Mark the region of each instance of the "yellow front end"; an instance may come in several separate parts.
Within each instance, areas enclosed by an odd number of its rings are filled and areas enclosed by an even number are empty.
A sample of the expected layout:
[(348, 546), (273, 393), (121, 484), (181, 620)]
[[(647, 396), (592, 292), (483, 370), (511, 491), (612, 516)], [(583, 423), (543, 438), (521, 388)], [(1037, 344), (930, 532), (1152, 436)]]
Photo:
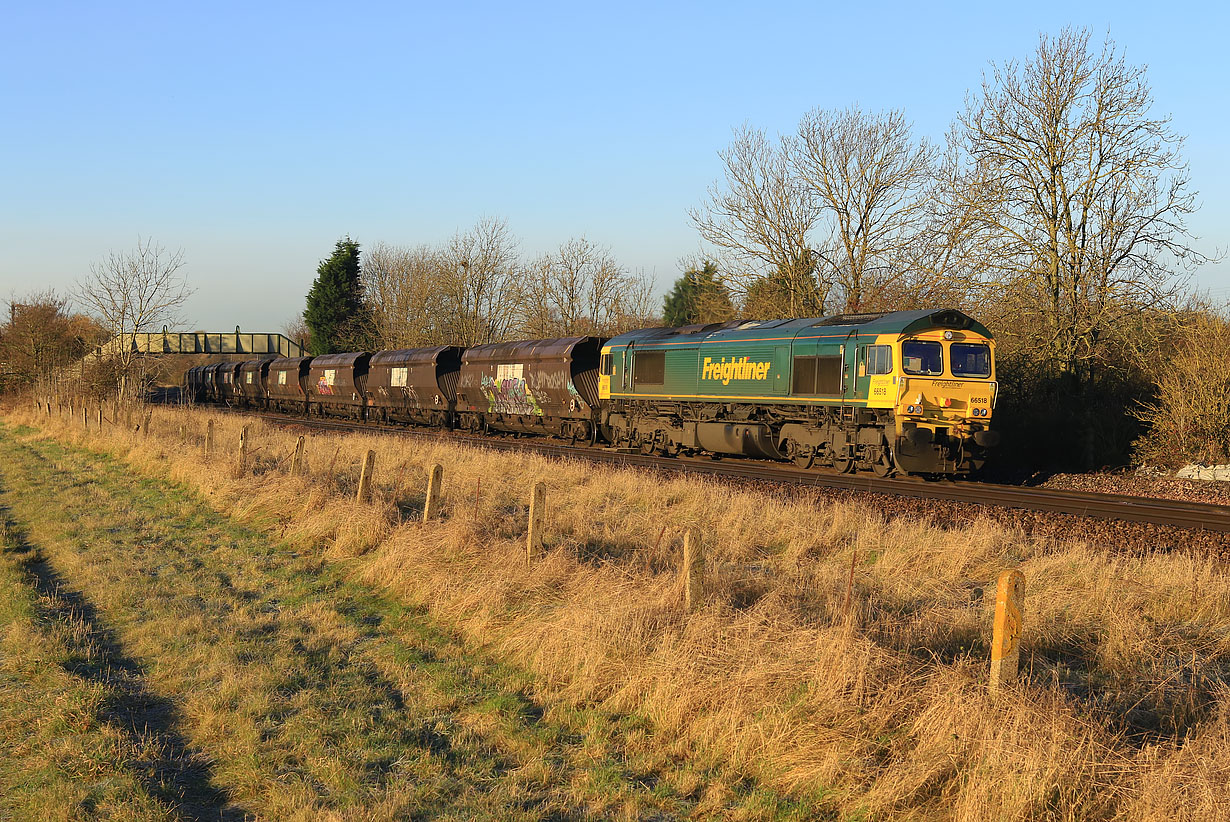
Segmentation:
[(869, 407), (893, 409), (897, 444), (894, 450), (897, 461), (905, 470), (917, 473), (961, 470), (961, 466), (980, 467), (986, 451), (998, 439), (989, 429), (998, 387), (994, 367), (994, 340), (974, 332), (936, 329), (908, 336), (882, 335), (875, 342), (893, 347), (892, 373), (872, 376), (869, 391)]

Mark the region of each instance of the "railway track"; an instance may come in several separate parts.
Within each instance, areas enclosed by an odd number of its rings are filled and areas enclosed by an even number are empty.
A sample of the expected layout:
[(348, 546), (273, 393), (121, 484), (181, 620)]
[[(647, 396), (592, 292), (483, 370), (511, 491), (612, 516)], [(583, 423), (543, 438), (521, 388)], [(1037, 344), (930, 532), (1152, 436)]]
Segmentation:
[(967, 481), (928, 481), (916, 478), (881, 479), (870, 475), (849, 475), (739, 458), (712, 459), (691, 457), (671, 458), (608, 449), (508, 437), (491, 437), (335, 420), (256, 412), (255, 416), (271, 423), (315, 429), (355, 432), (375, 431), (413, 438), (439, 440), (496, 450), (527, 451), (551, 457), (574, 459), (672, 473), (696, 474), (743, 480), (825, 488), (844, 491), (1069, 515), (1217, 533), (1230, 533), (1230, 506), (1152, 498), (1013, 486)]

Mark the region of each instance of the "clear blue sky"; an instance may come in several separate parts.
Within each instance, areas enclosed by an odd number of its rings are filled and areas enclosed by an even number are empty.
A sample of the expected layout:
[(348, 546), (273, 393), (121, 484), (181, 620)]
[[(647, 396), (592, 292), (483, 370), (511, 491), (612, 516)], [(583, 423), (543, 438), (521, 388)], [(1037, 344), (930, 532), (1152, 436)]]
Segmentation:
[[(739, 123), (788, 132), (807, 109), (858, 103), (867, 109), (903, 108), (920, 134), (939, 139), (990, 62), (1030, 56), (1040, 32), (1055, 33), (1069, 23), (1111, 35), (1134, 64), (1147, 64), (1157, 112), (1173, 114), (1204, 208), (1190, 223), (1203, 251), (1230, 246), (1230, 199), (1227, 35), (1230, 19), (1224, 4), (1140, 3), (901, 4), (569, 3), (72, 3), (3, 1), (4, 47), (0, 55), (0, 298), (47, 286), (65, 289), (107, 251), (130, 249), (140, 235), (184, 252), (194, 294), (186, 312), (193, 328), (275, 330), (300, 309), (318, 263), (345, 234), (363, 244), (439, 242), (485, 215), (505, 217), (530, 257), (580, 234), (611, 247), (624, 266), (651, 274), (662, 292), (678, 274), (676, 261), (699, 246), (685, 213), (721, 173), (716, 155)], [(1230, 298), (1230, 262), (1204, 268), (1198, 280), (1222, 299)]]

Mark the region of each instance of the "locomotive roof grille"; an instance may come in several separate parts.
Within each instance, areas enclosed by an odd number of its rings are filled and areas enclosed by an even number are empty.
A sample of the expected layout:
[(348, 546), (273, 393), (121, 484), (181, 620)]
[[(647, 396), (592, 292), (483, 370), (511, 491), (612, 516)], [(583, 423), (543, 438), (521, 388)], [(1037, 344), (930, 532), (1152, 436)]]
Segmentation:
[(860, 325), (880, 319), (894, 312), (874, 312), (872, 313), (840, 314), (822, 319), (818, 322), (814, 323), (814, 327), (835, 326), (847, 326)]
[(950, 310), (946, 310), (933, 313), (929, 318), (936, 326), (961, 330), (971, 327), (972, 323), (972, 319), (958, 311)]

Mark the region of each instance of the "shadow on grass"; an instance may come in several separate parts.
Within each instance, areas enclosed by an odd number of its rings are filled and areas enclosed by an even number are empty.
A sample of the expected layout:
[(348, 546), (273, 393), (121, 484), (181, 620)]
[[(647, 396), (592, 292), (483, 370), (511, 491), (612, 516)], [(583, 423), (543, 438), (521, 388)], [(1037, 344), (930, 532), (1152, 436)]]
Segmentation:
[(32, 557), (25, 567), (29, 570), (35, 590), (42, 598), (41, 607), (46, 619), (74, 618), (79, 620), (100, 652), (94, 659), (73, 658), (63, 666), (71, 674), (116, 695), (105, 702), (97, 718), (134, 739), (144, 739), (163, 754), (154, 762), (134, 769), (136, 777), (146, 791), (173, 809), (179, 818), (201, 822), (240, 822), (250, 815), (232, 801), (227, 792), (215, 785), (207, 758), (192, 749), (185, 737), (177, 729), (181, 718), (173, 702), (150, 691), (145, 684), (142, 666), (124, 654), (116, 636), (101, 620), (87, 597), (66, 587), (63, 579), (19, 529), (14, 528), (7, 508), (0, 506), (0, 518), (7, 522), (10, 541), (20, 551)]

